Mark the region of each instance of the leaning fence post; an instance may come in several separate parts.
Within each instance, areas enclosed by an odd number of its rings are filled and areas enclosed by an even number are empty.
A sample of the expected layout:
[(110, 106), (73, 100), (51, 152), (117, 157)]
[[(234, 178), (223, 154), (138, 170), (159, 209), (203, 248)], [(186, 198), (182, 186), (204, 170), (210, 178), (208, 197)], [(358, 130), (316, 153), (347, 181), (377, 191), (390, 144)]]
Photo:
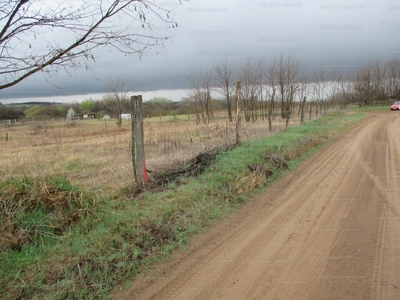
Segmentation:
[(146, 166), (145, 162), (144, 143), (143, 119), (142, 100), (142, 95), (138, 95), (134, 96), (131, 96), (132, 116), (132, 123), (131, 121), (132, 129), (132, 160), (135, 180), (138, 185), (144, 186), (144, 184), (147, 180)]
[(236, 143), (239, 144), (240, 144), (240, 139), (241, 123), (240, 108), (241, 104), (240, 102), (241, 86), (241, 82), (237, 82), (236, 87)]
[(301, 123), (304, 123), (304, 112), (306, 100), (306, 97), (304, 97), (301, 105)]

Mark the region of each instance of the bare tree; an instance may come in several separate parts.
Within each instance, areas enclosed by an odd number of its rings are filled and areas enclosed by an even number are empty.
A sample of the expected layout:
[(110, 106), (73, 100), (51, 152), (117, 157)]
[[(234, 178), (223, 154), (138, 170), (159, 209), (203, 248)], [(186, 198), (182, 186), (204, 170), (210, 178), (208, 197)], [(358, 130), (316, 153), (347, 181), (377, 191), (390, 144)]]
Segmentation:
[(360, 69), (356, 70), (353, 75), (352, 84), (353, 91), (355, 95), (356, 99), (355, 100), (360, 106), (364, 105), (368, 105), (371, 103), (371, 99), (373, 95), (372, 74), (371, 64)]
[(301, 77), (298, 89), (299, 107), (299, 114), (298, 114), (300, 117), (301, 123), (304, 123), (304, 116), (305, 112), (306, 100), (310, 91), (308, 82), (308, 78), (307, 73), (304, 72)]
[(268, 65), (265, 72), (266, 78), (266, 83), (265, 87), (266, 91), (266, 94), (269, 95), (269, 99), (268, 116), (269, 130), (272, 131), (272, 121), (275, 117), (275, 99), (277, 87), (277, 80), (275, 75), (276, 73), (276, 61), (274, 58)]
[(201, 120), (203, 120), (203, 123), (206, 123), (206, 119), (204, 114), (204, 110), (203, 97), (200, 85), (197, 79), (194, 75), (191, 75), (190, 80), (189, 78), (191, 90), (189, 93), (189, 99), (193, 100), (196, 116), (196, 124), (200, 124)]
[(191, 97), (194, 99), (196, 111), (196, 115), (197, 123), (201, 122), (200, 121), (200, 115), (204, 124), (207, 124), (213, 121), (213, 113), (211, 99), (211, 95), (212, 85), (211, 87), (212, 79), (212, 74), (210, 70), (206, 70), (204, 71), (200, 71), (195, 77), (193, 74), (189, 80), (191, 85)]
[(263, 71), (261, 67), (260, 62), (254, 61), (251, 57), (241, 64), (238, 76), (241, 82), (242, 104), (244, 114), (246, 122), (255, 122), (257, 118), (257, 109), (258, 107), (257, 103), (260, 97), (259, 93), (261, 88), (259, 88), (262, 83), (262, 75)]
[(330, 86), (329, 93), (330, 97), (329, 95), (330, 100), (333, 104), (333, 105), (337, 106), (341, 109), (345, 109), (345, 103), (344, 98), (342, 93), (342, 96), (340, 92), (341, 90), (341, 83), (343, 80), (344, 74), (343, 76), (343, 71), (335, 67), (328, 74)]
[(316, 69), (312, 74), (312, 87), (313, 93), (312, 93), (316, 103), (316, 116), (318, 116), (318, 113), (322, 113), (322, 110), (325, 109), (325, 97), (328, 82), (327, 74), (325, 70), (323, 69)]
[(300, 62), (294, 58), (290, 56), (290, 55), (286, 57), (284, 52), (278, 57), (280, 58), (275, 58), (273, 63), (274, 67), (274, 72), (273, 76), (276, 78), (278, 94), (279, 94), (281, 103), (281, 117), (287, 120), (290, 116), (292, 109), (293, 98), (298, 86), (300, 81), (299, 77), (302, 73), (302, 68)]
[(360, 106), (365, 105), (369, 105), (374, 103), (380, 100), (385, 100), (387, 96), (385, 90), (388, 79), (387, 70), (384, 68), (382, 68), (381, 62), (377, 61), (375, 63), (367, 65), (361, 68), (356, 70), (354, 74), (353, 73), (352, 84), (353, 92), (356, 98), (355, 100)]
[[(85, 0), (78, 0), (72, 1), (58, 0), (46, 1), (47, 6), (35, 0), (0, 0), (0, 75), (0, 90), (13, 86), (35, 73), (41, 72), (49, 77), (62, 69), (69, 71), (74, 70), (80, 67), (91, 68), (89, 63), (96, 60), (95, 50), (108, 46), (113, 48), (125, 54), (141, 54), (153, 46), (162, 46), (163, 41), (169, 38), (169, 35), (157, 36), (151, 29), (155, 22), (162, 22), (172, 29), (178, 25), (170, 18), (170, 12), (162, 8), (155, 1), (137, 0), (105, 0), (101, 1)], [(55, 36), (63, 36), (56, 40)], [(176, 0), (178, 5), (180, 0)]]
[(241, 83), (240, 87), (241, 87), (240, 91), (242, 96), (241, 99), (241, 104), (242, 108), (241, 111), (243, 112), (245, 121), (250, 123), (251, 117), (251, 95), (255, 93), (255, 90), (253, 90), (252, 81), (253, 72), (252, 67), (253, 69), (252, 63), (250, 58), (246, 61), (241, 63), (239, 72), (238, 77)]
[(231, 122), (233, 121), (232, 112), (232, 101), (231, 97), (232, 91), (232, 86), (234, 86), (234, 81), (235, 65), (234, 61), (228, 58), (224, 59), (216, 62), (215, 61), (213, 66), (215, 73), (214, 80), (217, 86), (221, 89), (224, 96), (226, 100), (227, 107), (229, 120)]
[(386, 90), (386, 92), (389, 97), (389, 98), (396, 99), (400, 97), (400, 60), (398, 59), (392, 59), (387, 62), (385, 67), (387, 71)]
[(383, 67), (381, 62), (378, 59), (372, 66), (373, 83), (374, 95), (373, 101), (378, 101), (385, 100), (386, 96), (385, 91), (385, 83), (387, 76), (387, 70)]
[(193, 103), (196, 116), (196, 123), (198, 126), (201, 122), (202, 119), (204, 124), (205, 122), (206, 124), (206, 119), (204, 114), (204, 110), (202, 100), (203, 100), (201, 91), (197, 83), (191, 81), (191, 91), (190, 91), (188, 96), (189, 102)]
[(352, 86), (351, 79), (349, 74), (345, 75), (343, 71), (339, 72), (338, 71), (338, 75), (337, 80), (339, 84), (339, 88), (341, 92), (340, 101), (341, 105), (341, 109), (345, 109), (347, 106), (351, 101)]
[(264, 87), (266, 79), (265, 73), (266, 69), (266, 62), (265, 60), (260, 58), (256, 62), (255, 60), (254, 69), (254, 82), (256, 89), (256, 99), (258, 100), (256, 103), (256, 120), (257, 118), (257, 114), (258, 110), (261, 114), (261, 117), (264, 122), (266, 114), (267, 113), (265, 113), (267, 109), (267, 98), (268, 94), (264, 94)]
[(112, 111), (116, 118), (118, 127), (121, 127), (122, 123), (122, 114), (126, 111), (130, 111), (130, 107), (129, 100), (127, 95), (130, 90), (130, 81), (126, 79), (122, 76), (118, 77), (119, 78), (109, 80), (108, 85), (107, 83), (107, 88), (109, 92), (104, 98), (104, 104), (107, 109)]

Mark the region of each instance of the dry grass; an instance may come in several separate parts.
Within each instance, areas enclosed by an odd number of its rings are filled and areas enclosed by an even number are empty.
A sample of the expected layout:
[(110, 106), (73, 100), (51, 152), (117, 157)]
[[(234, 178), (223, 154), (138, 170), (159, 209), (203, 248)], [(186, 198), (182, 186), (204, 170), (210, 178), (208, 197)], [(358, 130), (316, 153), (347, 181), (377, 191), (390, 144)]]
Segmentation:
[[(87, 120), (85, 121), (55, 121), (18, 123), (10, 127), (2, 126), (0, 148), (2, 155), (0, 162), (0, 181), (10, 176), (28, 175), (33, 176), (59, 175), (66, 176), (74, 184), (78, 184), (89, 190), (94, 190), (100, 194), (105, 193), (109, 195), (118, 190), (128, 186), (134, 181), (131, 158), (131, 146), (130, 123), (126, 120), (120, 129), (113, 121), (107, 121)], [(231, 144), (235, 142), (235, 124), (228, 122), (225, 112), (215, 113), (215, 121), (207, 125), (201, 124), (197, 126), (193, 117), (189, 121), (187, 116), (181, 116), (181, 119), (175, 120), (171, 117), (145, 119), (144, 125), (145, 137), (145, 145), (147, 168), (156, 171), (163, 171), (178, 163), (187, 162), (200, 152), (212, 148)], [(241, 140), (246, 141), (259, 139), (270, 135), (267, 120), (258, 120), (254, 122), (242, 122)], [(285, 122), (278, 117), (273, 122), (273, 133), (281, 131), (285, 126)], [(291, 120), (290, 126), (299, 125), (298, 117)], [(8, 131), (8, 141), (4, 140)]]

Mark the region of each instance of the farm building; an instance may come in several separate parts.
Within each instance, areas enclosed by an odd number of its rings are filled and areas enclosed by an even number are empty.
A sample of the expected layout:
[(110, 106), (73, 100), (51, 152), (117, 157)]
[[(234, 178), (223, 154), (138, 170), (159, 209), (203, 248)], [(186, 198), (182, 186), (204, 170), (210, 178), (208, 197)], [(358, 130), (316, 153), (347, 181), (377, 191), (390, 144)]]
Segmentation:
[(84, 114), (80, 114), (76, 113), (77, 114), (72, 115), (71, 119), (74, 120), (76, 120), (81, 119), (79, 120), (86, 119), (96, 119), (97, 114), (95, 113)]
[(121, 119), (131, 119), (131, 114), (121, 114)]
[(95, 119), (97, 114), (95, 113), (86, 113), (88, 114), (83, 114), (83, 119)]

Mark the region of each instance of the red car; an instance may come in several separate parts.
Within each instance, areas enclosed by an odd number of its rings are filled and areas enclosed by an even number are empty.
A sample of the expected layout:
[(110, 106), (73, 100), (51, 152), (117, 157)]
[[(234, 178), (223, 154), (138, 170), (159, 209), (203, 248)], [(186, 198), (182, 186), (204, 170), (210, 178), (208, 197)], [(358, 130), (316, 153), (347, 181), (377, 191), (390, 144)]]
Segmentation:
[(400, 101), (396, 101), (390, 108), (392, 111), (395, 110), (400, 110)]

